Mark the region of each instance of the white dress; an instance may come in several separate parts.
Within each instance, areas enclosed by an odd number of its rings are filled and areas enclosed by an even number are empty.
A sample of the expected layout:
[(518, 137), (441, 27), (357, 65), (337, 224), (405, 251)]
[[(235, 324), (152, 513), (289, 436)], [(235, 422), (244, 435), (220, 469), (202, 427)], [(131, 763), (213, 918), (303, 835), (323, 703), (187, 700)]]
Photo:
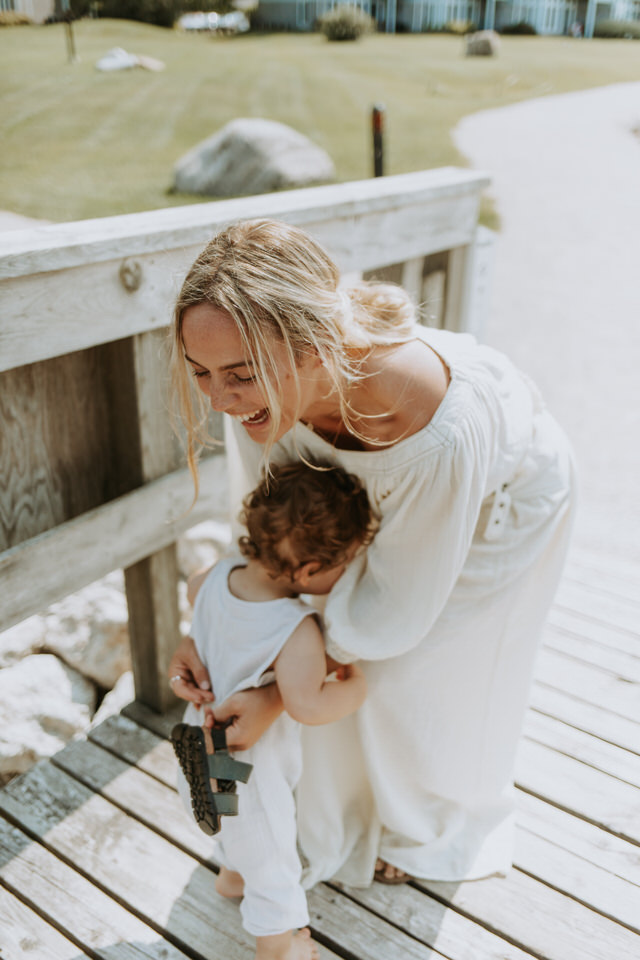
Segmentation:
[[(234, 756), (254, 766), (247, 784), (237, 782), (238, 815), (221, 817), (221, 829), (214, 841), (214, 855), (221, 865), (240, 874), (244, 881), (244, 894), (240, 908), (244, 928), (255, 937), (270, 936), (305, 926), (309, 921), (306, 898), (301, 882), (302, 869), (296, 846), (296, 812), (293, 793), (302, 768), (300, 725), (283, 713), (254, 746), (245, 751), (234, 751)], [(233, 567), (245, 564), (241, 558), (231, 557), (222, 560), (213, 567), (199, 590), (194, 609), (191, 633), (200, 657), (216, 680), (216, 694), (221, 702), (237, 691), (261, 685), (274, 677), (270, 668), (299, 623), (316, 612), (299, 598), (282, 598), (269, 601), (251, 602), (235, 597), (228, 588), (228, 578)], [(190, 703), (185, 711), (184, 722), (201, 725), (204, 721), (203, 713)], [(178, 789), (187, 810), (191, 813), (189, 789), (182, 772), (178, 770)]]
[[(452, 882), (506, 872), (511, 864), (513, 835), (512, 766), (527, 702), (538, 640), (565, 558), (572, 513), (573, 462), (566, 438), (544, 406), (535, 387), (499, 352), (479, 344), (469, 335), (417, 327), (416, 336), (432, 346), (449, 367), (451, 380), (445, 397), (428, 426), (389, 448), (372, 451), (340, 451), (300, 423), (275, 446), (274, 460), (295, 459), (301, 454), (337, 463), (361, 478), (382, 521), (372, 545), (354, 560), (327, 598), (324, 615), (328, 651), (339, 661), (361, 659), (368, 683), (368, 698), (357, 714), (337, 723), (303, 730), (303, 775), (297, 791), (299, 841), (309, 863), (305, 885), (333, 877), (358, 886), (370, 883), (377, 855), (414, 876)], [(238, 498), (257, 483), (262, 448), (251, 441), (238, 423), (232, 421), (227, 432), (233, 491)]]

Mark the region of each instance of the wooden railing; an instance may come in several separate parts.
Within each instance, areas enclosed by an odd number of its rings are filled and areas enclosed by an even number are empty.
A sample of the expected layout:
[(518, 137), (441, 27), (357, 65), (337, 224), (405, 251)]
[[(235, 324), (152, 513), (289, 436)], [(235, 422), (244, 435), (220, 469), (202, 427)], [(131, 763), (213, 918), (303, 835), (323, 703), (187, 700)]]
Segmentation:
[(125, 570), (136, 697), (159, 711), (172, 703), (165, 670), (178, 636), (176, 538), (190, 526), (226, 511), (225, 457), (213, 454), (201, 463), (201, 496), (191, 512), (192, 484), (168, 420), (166, 397), (166, 331), (174, 298), (188, 266), (210, 237), (227, 224), (247, 218), (272, 217), (300, 225), (325, 245), (344, 272), (392, 277), (407, 287), (417, 300), (435, 304), (430, 320), (453, 330), (471, 329), (479, 195), (488, 178), (461, 169), (440, 170), (40, 228), (0, 235), (0, 294), (3, 302), (0, 335), (0, 631), (119, 567)]

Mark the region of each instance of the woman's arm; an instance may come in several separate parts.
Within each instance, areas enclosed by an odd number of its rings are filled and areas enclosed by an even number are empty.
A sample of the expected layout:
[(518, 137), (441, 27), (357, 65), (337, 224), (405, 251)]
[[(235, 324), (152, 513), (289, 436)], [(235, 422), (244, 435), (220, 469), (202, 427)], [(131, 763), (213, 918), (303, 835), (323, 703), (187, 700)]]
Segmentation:
[(211, 686), (209, 675), (197, 652), (194, 641), (191, 637), (183, 637), (170, 662), (168, 670), (169, 680), (174, 694), (180, 698), (191, 702), (198, 707), (215, 699)]

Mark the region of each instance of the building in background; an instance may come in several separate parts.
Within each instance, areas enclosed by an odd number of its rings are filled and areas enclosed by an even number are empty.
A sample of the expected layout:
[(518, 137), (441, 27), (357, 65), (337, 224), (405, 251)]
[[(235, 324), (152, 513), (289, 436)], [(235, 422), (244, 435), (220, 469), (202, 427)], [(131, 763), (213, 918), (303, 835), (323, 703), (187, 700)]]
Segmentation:
[[(475, 24), (481, 29), (498, 29), (524, 21), (534, 27), (539, 34), (554, 35), (570, 34), (573, 24), (580, 24), (585, 37), (592, 37), (595, 23), (601, 20), (640, 20), (640, 0), (353, 0), (353, 4), (372, 16), (381, 30), (388, 32), (406, 31), (413, 32), (435, 31), (454, 21), (468, 21)], [(261, 0), (252, 20), (256, 26), (280, 29), (308, 31), (313, 29), (318, 18), (344, 0)]]

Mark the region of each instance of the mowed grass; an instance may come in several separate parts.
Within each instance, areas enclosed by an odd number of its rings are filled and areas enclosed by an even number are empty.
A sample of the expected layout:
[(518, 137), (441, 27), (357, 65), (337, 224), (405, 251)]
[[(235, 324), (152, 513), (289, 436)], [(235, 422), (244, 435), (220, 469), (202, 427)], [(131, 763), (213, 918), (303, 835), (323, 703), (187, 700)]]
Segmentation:
[[(325, 148), (334, 160), (341, 182), (371, 176), (370, 111), (375, 102), (386, 105), (386, 173), (397, 173), (466, 162), (454, 149), (450, 132), (464, 115), (533, 97), (640, 79), (640, 43), (621, 41), (578, 41), (565, 38), (503, 38), (499, 58), (464, 58), (461, 38), (439, 35), (371, 35), (356, 43), (332, 44), (316, 34), (277, 34), (227, 38), (184, 34), (125, 21), (84, 21), (74, 24), (79, 63), (67, 63), (64, 26), (0, 28), (0, 208), (55, 221), (85, 219), (183, 204), (201, 199), (168, 194), (174, 164), (183, 153), (235, 117), (265, 117), (291, 125)], [(114, 45), (163, 60), (167, 68), (159, 74), (138, 69), (111, 74), (96, 72), (94, 63)]]

